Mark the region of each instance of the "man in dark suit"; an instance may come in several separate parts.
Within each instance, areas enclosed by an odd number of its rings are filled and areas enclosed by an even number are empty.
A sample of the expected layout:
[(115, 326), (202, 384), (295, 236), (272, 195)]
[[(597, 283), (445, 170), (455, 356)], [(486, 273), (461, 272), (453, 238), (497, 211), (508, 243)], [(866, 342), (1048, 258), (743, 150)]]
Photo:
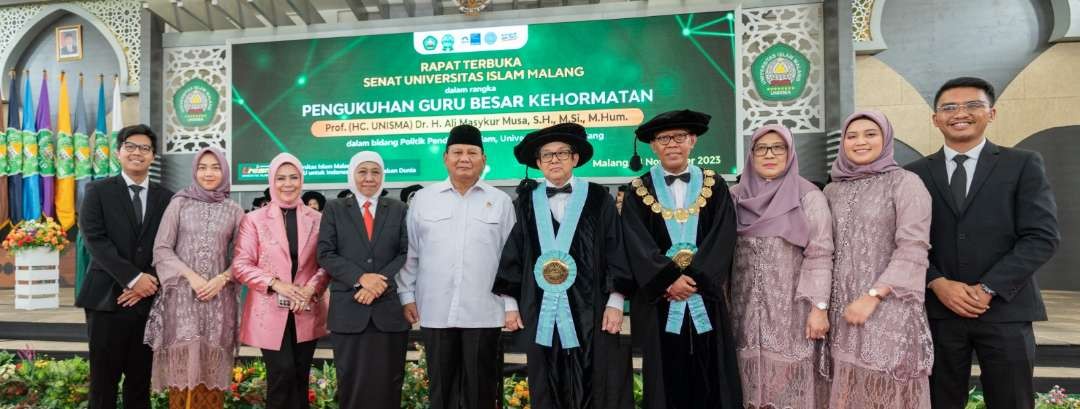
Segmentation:
[(122, 168), (122, 174), (88, 184), (79, 215), (79, 226), (92, 259), (75, 306), (85, 308), (89, 339), (90, 386), (89, 396), (91, 409), (116, 407), (118, 383), (124, 375), (123, 398), (124, 408), (149, 408), (152, 350), (142, 342), (146, 321), (158, 284), (152, 261), (153, 244), (161, 218), (173, 193), (158, 184), (149, 181), (149, 166), (155, 160), (156, 136), (147, 125), (137, 125), (122, 128), (118, 137), (118, 155)]
[(967, 398), (973, 351), (977, 356), (981, 373), (980, 378), (988, 408), (1032, 408), (1034, 404), (1033, 374), (1035, 346), (1032, 322), (1048, 319), (1034, 275), (1037, 269), (1052, 256), (1059, 241), (1055, 201), (1039, 153), (997, 146), (986, 139), (983, 131), (996, 117), (994, 88), (983, 79), (963, 77), (948, 81), (936, 92), (933, 122), (944, 136), (945, 146), (937, 152), (908, 165), (907, 169), (919, 175), (933, 196), (930, 263), (927, 273), (926, 307), (934, 342), (935, 358), (931, 380), (931, 398), (934, 409), (964, 408)]
[(354, 195), (330, 201), (323, 212), (318, 243), (318, 262), (332, 278), (328, 327), (331, 332), (338, 380), (338, 403), (343, 408), (400, 408), (400, 393), (403, 381), (409, 325), (404, 316), (393, 280), (405, 262), (408, 246), (405, 220), (406, 206), (400, 201), (380, 196), (384, 175), (382, 159), (376, 152), (364, 151), (356, 154), (350, 161), (348, 183)]

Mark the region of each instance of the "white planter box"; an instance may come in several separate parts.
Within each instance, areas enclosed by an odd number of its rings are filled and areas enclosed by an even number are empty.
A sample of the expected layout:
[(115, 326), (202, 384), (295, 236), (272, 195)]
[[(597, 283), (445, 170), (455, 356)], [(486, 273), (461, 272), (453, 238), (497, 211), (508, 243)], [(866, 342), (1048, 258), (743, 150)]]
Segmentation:
[(15, 309), (23, 309), (27, 310), (40, 309), (59, 308), (59, 252), (48, 248), (41, 247), (32, 249), (22, 250), (15, 253)]

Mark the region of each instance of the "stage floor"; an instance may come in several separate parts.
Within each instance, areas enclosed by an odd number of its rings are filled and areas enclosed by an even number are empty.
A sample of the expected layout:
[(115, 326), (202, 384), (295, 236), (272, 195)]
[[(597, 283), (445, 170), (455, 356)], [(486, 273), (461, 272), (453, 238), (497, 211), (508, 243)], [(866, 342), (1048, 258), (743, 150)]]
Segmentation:
[[(1049, 317), (1049, 321), (1033, 323), (1037, 345), (1080, 346), (1080, 292), (1060, 291), (1042, 291)], [(73, 288), (61, 289), (61, 308), (57, 309), (28, 311), (14, 309), (14, 293), (12, 289), (0, 290), (0, 322), (19, 322), (85, 324), (84, 309), (73, 307), (74, 299)], [(0, 329), (0, 340), (5, 335)], [(629, 330), (629, 320), (625, 326)]]

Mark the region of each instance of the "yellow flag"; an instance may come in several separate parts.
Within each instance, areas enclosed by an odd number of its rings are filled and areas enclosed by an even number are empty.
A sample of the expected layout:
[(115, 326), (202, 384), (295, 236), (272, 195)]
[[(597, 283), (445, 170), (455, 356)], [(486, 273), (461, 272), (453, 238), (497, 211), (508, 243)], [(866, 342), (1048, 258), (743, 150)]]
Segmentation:
[(65, 232), (75, 225), (75, 199), (74, 150), (72, 134), (71, 112), (66, 75), (62, 72), (60, 76), (60, 86), (56, 127), (57, 132), (56, 171), (56, 192), (54, 200), (57, 218)]

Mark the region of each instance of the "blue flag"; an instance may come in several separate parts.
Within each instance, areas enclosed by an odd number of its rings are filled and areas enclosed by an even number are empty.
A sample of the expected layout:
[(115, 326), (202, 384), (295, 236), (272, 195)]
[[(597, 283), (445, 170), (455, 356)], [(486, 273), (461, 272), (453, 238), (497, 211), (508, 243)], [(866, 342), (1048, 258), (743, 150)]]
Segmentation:
[(110, 157), (111, 153), (107, 135), (108, 133), (106, 120), (107, 116), (104, 82), (103, 77), (100, 81), (99, 87), (96, 122), (92, 135), (92, 171), (93, 179), (101, 179), (109, 176), (110, 166)]
[[(23, 113), (22, 117), (23, 123), (19, 147), (22, 162), (21, 171), (22, 195), (20, 220), (35, 219), (40, 216), (40, 181), (37, 177), (37, 145), (35, 123), (34, 108), (29, 74), (25, 81), (24, 92)], [(28, 160), (28, 141), (32, 142), (33, 148), (33, 157)], [(38, 203), (37, 209), (27, 209), (30, 197), (29, 203)], [(29, 169), (35, 178), (29, 179), (27, 175)]]
[[(21, 175), (22, 167), (22, 133), (20, 124), (18, 119), (19, 101), (17, 94), (11, 93), (9, 112), (7, 150), (8, 166), (7, 170), (9, 214), (11, 224), (16, 224), (22, 220), (22, 179)], [(25, 90), (29, 94), (29, 80), (27, 76)]]

